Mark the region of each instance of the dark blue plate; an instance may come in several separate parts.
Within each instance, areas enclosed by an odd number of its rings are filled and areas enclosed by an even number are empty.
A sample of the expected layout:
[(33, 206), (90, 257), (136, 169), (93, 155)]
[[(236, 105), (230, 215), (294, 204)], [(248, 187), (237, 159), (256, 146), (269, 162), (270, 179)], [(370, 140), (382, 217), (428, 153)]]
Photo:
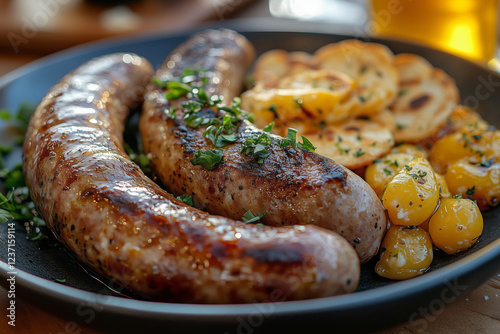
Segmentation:
[[(113, 332), (149, 332), (163, 330), (173, 333), (207, 333), (314, 332), (353, 332), (382, 329), (405, 321), (415, 324), (415, 329), (424, 329), (427, 320), (418, 319), (427, 312), (439, 313), (443, 307), (484, 282), (500, 269), (500, 209), (484, 213), (485, 228), (478, 244), (464, 253), (454, 256), (437, 253), (430, 271), (422, 276), (404, 282), (394, 282), (377, 276), (373, 271), (374, 261), (363, 266), (361, 282), (357, 292), (350, 295), (292, 302), (272, 302), (241, 305), (200, 305), (151, 302), (122, 296), (130, 294), (104, 279), (96, 280), (61, 248), (38, 249), (35, 243), (26, 240), (21, 226), (16, 233), (16, 275), (17, 293), (46, 309), (79, 324)], [(134, 52), (149, 59), (157, 67), (169, 52), (192, 33), (205, 28), (227, 27), (240, 31), (252, 41), (259, 53), (272, 49), (301, 50), (313, 52), (322, 45), (348, 38), (364, 38), (353, 35), (328, 33), (332, 26), (292, 23), (280, 23), (270, 20), (238, 20), (203, 26), (191, 31), (168, 35), (160, 33), (150, 35), (108, 40), (71, 49), (32, 63), (0, 79), (0, 108), (16, 110), (22, 102), (38, 103), (47, 91), (68, 72), (93, 57), (114, 52)], [(463, 104), (478, 107), (484, 118), (499, 128), (500, 75), (458, 57), (424, 47), (393, 40), (369, 39), (385, 44), (395, 52), (408, 52), (420, 54), (455, 78), (461, 92)], [(9, 270), (5, 250), (0, 255), (0, 284), (6, 285)], [(4, 223), (0, 228), (0, 245), (6, 250), (7, 227)], [(66, 279), (66, 284), (55, 283), (54, 279)]]

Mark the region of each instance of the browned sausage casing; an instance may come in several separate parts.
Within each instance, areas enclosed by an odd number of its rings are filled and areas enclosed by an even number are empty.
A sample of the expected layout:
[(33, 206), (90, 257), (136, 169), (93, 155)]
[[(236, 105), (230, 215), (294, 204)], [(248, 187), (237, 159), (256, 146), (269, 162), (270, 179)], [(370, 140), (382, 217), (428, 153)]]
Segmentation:
[(238, 303), (271, 300), (292, 300), (334, 295), (353, 291), (357, 287), (359, 276), (359, 263), (355, 252), (340, 236), (313, 226), (285, 228), (277, 228), (247, 224), (223, 217), (211, 215), (191, 207), (172, 197), (153, 182), (124, 153), (122, 133), (129, 108), (140, 100), (142, 90), (151, 77), (152, 67), (146, 60), (132, 54), (115, 54), (96, 59), (83, 65), (67, 76), (46, 95), (30, 123), (23, 149), (24, 174), (36, 207), (58, 239), (82, 261), (98, 272), (149, 299), (179, 302), (202, 303)]
[[(196, 205), (211, 213), (238, 219), (249, 209), (254, 214), (266, 213), (261, 222), (274, 226), (304, 224), (312, 224), (332, 230), (342, 235), (356, 250), (362, 262), (366, 262), (377, 253), (386, 229), (386, 216), (382, 205), (375, 193), (366, 182), (346, 168), (322, 156), (290, 147), (283, 149), (274, 144), (269, 147), (270, 155), (260, 164), (253, 158), (240, 154), (241, 145), (249, 135), (262, 132), (247, 121), (241, 123), (238, 130), (239, 139), (237, 143), (224, 146), (222, 162), (211, 172), (189, 162), (197, 150), (203, 151), (215, 148), (202, 134), (205, 128), (191, 128), (184, 125), (182, 108), (178, 108), (176, 120), (170, 120), (167, 110), (173, 105), (179, 106), (179, 100), (167, 101), (162, 90), (153, 86), (146, 96), (140, 123), (145, 151), (150, 153), (153, 170), (170, 191), (176, 195), (185, 194), (192, 195)], [(229, 30), (211, 30), (195, 36), (173, 51), (156, 73), (157, 78), (166, 81), (178, 79), (181, 72), (187, 68), (202, 68), (208, 71), (207, 77), (211, 79), (204, 88), (211, 95), (218, 95), (229, 101), (240, 92), (245, 74), (254, 57), (252, 46), (243, 36)], [(281, 138), (273, 135), (273, 143)]]

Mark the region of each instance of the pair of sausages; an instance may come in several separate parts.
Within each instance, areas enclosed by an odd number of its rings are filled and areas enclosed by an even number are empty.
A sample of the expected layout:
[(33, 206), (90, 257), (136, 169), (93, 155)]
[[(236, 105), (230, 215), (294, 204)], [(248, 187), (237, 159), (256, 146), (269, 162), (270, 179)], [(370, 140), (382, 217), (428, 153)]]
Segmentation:
[[(284, 301), (335, 295), (354, 291), (359, 281), (359, 257), (363, 262), (377, 252), (386, 223), (379, 201), (367, 185), (348, 170), (321, 156), (300, 150), (275, 148), (261, 166), (242, 158), (238, 151), (245, 134), (261, 131), (244, 120), (239, 127), (240, 141), (226, 147), (222, 164), (210, 172), (188, 162), (196, 150), (210, 146), (199, 130), (186, 127), (181, 117), (167, 118), (169, 108), (177, 102), (166, 100), (161, 89), (149, 83), (154, 72), (147, 60), (132, 54), (113, 54), (92, 60), (69, 74), (50, 90), (38, 107), (27, 131), (23, 151), (24, 175), (37, 209), (57, 238), (83, 262), (99, 273), (116, 281), (145, 298), (164, 301), (196, 303), (241, 303), (275, 299), (277, 293)], [(183, 69), (200, 66), (212, 73), (206, 91), (229, 99), (238, 93), (243, 76), (252, 60), (252, 48), (244, 38), (232, 31), (222, 30), (198, 34), (172, 52), (156, 74), (160, 79), (173, 80)], [(147, 177), (126, 155), (123, 145), (123, 130), (129, 111), (141, 104), (146, 86), (147, 90), (140, 125), (145, 137), (145, 146), (153, 157), (153, 167), (171, 192), (189, 192), (206, 211), (189, 206), (172, 196)], [(237, 219), (245, 209), (257, 213), (265, 211), (265, 224), (292, 226), (280, 227), (243, 223)], [(313, 225), (334, 229), (355, 244), (357, 252), (338, 234)], [(242, 187), (244, 192), (237, 201), (229, 195)]]

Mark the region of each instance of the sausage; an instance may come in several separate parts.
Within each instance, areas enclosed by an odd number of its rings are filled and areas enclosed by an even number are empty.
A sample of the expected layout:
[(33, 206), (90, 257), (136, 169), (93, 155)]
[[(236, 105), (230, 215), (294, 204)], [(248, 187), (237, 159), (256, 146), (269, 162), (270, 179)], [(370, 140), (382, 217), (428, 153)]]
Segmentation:
[(124, 150), (122, 133), (128, 112), (140, 103), (145, 85), (151, 80), (152, 68), (148, 61), (133, 54), (111, 54), (88, 62), (66, 76), (48, 92), (37, 109), (29, 125), (23, 148), (23, 167), (24, 175), (37, 209), (59, 241), (71, 251), (77, 258), (100, 274), (135, 292), (146, 299), (174, 302), (205, 303), (240, 303), (271, 300), (293, 300), (335, 295), (354, 291), (358, 283), (360, 271), (356, 252), (337, 234), (312, 226), (297, 226), (289, 228), (278, 228), (245, 223), (224, 217), (212, 215), (187, 205), (173, 197), (151, 180), (129, 159)]
[[(165, 90), (157, 86), (148, 89), (140, 120), (140, 129), (143, 139), (144, 148), (151, 158), (152, 169), (169, 191), (177, 195), (184, 194), (191, 195), (196, 205), (211, 213), (239, 219), (249, 210), (255, 215), (265, 213), (260, 222), (274, 226), (305, 224), (313, 224), (339, 233), (355, 248), (362, 263), (366, 262), (377, 253), (387, 226), (384, 208), (375, 193), (365, 181), (346, 168), (323, 156), (296, 148), (281, 148), (275, 144), (282, 138), (270, 135), (273, 144), (268, 147), (270, 153), (260, 164), (256, 159), (240, 153), (242, 145), (248, 137), (263, 132), (247, 121), (242, 121), (237, 130), (238, 141), (223, 147), (223, 160), (211, 171), (190, 162), (198, 150), (204, 151), (216, 148), (203, 134), (207, 126), (194, 128), (184, 125), (185, 110), (179, 108), (182, 99), (168, 101), (165, 96)], [(205, 77), (210, 78), (203, 87), (210, 95), (222, 97), (227, 105), (240, 91), (245, 73), (253, 60), (254, 53), (249, 41), (234, 31), (224, 30), (210, 30), (196, 35), (173, 51), (156, 73), (159, 79), (165, 81), (178, 80), (182, 72), (191, 68), (202, 68), (206, 70)], [(220, 118), (226, 111), (206, 108), (200, 112)], [(177, 107), (175, 120), (171, 119), (169, 111)]]

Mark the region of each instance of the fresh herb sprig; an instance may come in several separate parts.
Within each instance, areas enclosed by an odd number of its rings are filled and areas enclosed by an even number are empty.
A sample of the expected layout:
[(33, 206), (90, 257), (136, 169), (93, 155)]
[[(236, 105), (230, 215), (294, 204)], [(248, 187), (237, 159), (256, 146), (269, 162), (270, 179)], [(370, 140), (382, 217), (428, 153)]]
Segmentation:
[(2, 146), (0, 150), (0, 183), (1, 187), (0, 198), (0, 223), (6, 223), (7, 221), (14, 220), (23, 224), (27, 232), (27, 239), (35, 241), (40, 241), (48, 238), (49, 233), (44, 221), (39, 215), (31, 198), (23, 176), (21, 162), (9, 169), (4, 162), (4, 159), (17, 148), (20, 149), (20, 146), (24, 140), (24, 136), (31, 117), (35, 110), (35, 106), (28, 103), (23, 103), (14, 116), (9, 111), (1, 110), (1, 119), (10, 123), (9, 126), (15, 127), (20, 136), (12, 146)]
[(242, 216), (242, 221), (246, 223), (255, 223), (261, 219), (265, 214), (266, 213), (261, 213), (256, 216), (249, 210)]
[(308, 151), (315, 152), (316, 147), (305, 137), (301, 135), (303, 143), (298, 142), (298, 144), (296, 138), (297, 130), (292, 128), (289, 128), (287, 132), (287, 136), (283, 139), (277, 142), (277, 145), (282, 148), (290, 147), (295, 148), (297, 147), (304, 151)]
[(195, 157), (189, 160), (194, 165), (199, 165), (206, 169), (210, 171), (212, 170), (221, 162), (223, 154), (222, 150), (218, 149), (212, 149), (204, 151), (199, 150), (195, 152)]
[(261, 164), (264, 160), (270, 153), (267, 149), (271, 144), (271, 138), (269, 135), (271, 132), (274, 125), (274, 121), (264, 128), (262, 134), (251, 134), (243, 143), (241, 148), (240, 153), (246, 154), (256, 159), (257, 163)]

